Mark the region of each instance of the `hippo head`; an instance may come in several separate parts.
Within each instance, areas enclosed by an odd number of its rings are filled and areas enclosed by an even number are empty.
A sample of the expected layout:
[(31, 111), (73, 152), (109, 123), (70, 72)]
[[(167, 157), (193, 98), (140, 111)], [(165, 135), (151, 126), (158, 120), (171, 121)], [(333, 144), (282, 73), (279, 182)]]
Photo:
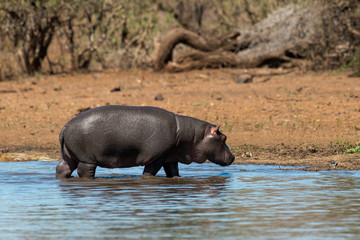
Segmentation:
[(209, 125), (206, 130), (204, 137), (197, 147), (197, 152), (207, 159), (214, 163), (218, 164), (222, 166), (226, 166), (232, 164), (235, 158), (233, 154), (230, 151), (228, 147), (225, 142), (227, 138), (224, 134), (219, 131), (219, 126)]

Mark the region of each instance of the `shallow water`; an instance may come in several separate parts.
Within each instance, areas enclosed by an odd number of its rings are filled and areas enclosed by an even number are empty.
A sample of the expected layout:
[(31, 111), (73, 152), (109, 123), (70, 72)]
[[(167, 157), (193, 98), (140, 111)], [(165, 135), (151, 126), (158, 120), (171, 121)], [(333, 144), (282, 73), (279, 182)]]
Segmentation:
[(0, 239), (161, 239), (360, 239), (360, 171), (328, 171), (312, 172), (280, 170), (274, 166), (234, 165), (227, 167), (222, 167), (212, 164), (204, 164), (180, 165), (180, 172), (183, 178), (177, 179), (167, 179), (162, 171), (157, 178), (141, 179), (142, 168), (117, 169), (113, 170), (98, 168), (95, 180), (82, 180), (76, 177), (68, 180), (54, 180), (55, 162), (35, 162), (8, 163), (0, 162), (0, 200), (1, 204), (0, 225)]

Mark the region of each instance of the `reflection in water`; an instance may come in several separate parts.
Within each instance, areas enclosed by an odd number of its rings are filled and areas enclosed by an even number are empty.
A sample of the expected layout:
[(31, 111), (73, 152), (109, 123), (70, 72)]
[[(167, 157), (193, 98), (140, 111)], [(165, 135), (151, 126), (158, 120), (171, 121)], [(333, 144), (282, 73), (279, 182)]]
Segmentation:
[(360, 235), (360, 210), (359, 171), (312, 172), (290, 171), (281, 171), (272, 166), (248, 166), (234, 165), (224, 168), (210, 164), (181, 166), (182, 178), (168, 180), (165, 176), (141, 179), (142, 168), (118, 169), (112, 170), (99, 168), (96, 176), (105, 176), (92, 180), (83, 180), (75, 177), (67, 180), (54, 180), (54, 169), (57, 163), (47, 162), (28, 162), (26, 163), (0, 163), (0, 181), (2, 182), (0, 198), (2, 205), (0, 219), (0, 238), (9, 239), (62, 239), (67, 238), (112, 239), (233, 239), (253, 238), (300, 239), (310, 237), (317, 239), (330, 238), (334, 239), (345, 238), (354, 239)]

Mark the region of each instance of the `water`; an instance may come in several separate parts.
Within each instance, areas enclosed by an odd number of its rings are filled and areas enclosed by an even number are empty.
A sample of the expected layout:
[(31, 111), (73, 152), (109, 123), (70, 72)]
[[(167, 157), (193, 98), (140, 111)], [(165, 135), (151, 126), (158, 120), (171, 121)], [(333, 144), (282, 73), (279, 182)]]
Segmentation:
[(148, 179), (141, 179), (142, 168), (117, 169), (113, 170), (98, 168), (95, 180), (82, 180), (76, 177), (68, 180), (54, 180), (55, 162), (35, 162), (8, 163), (0, 162), (0, 239), (360, 239), (360, 171), (322, 171), (318, 172), (284, 171), (275, 166), (233, 165), (226, 168), (210, 164), (179, 165), (182, 179), (167, 179), (161, 171), (159, 177)]

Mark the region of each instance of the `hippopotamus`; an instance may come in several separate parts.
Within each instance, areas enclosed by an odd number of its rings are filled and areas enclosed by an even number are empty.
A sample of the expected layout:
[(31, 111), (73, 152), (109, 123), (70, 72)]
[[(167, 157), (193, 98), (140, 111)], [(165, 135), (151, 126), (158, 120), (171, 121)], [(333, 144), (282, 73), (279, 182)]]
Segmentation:
[(231, 165), (235, 158), (226, 144), (227, 137), (219, 131), (219, 126), (191, 117), (176, 114), (160, 108), (153, 107), (125, 106), (112, 105), (93, 108), (82, 113), (71, 119), (61, 130), (59, 137), (62, 158), (56, 168), (56, 178), (69, 178), (74, 170), (77, 169), (79, 177), (94, 178), (96, 167), (113, 168), (123, 168), (137, 166), (144, 166), (143, 176), (155, 176), (162, 167), (168, 177), (180, 177), (178, 163), (189, 164), (193, 162), (198, 163), (203, 163), (207, 160), (222, 166)]

